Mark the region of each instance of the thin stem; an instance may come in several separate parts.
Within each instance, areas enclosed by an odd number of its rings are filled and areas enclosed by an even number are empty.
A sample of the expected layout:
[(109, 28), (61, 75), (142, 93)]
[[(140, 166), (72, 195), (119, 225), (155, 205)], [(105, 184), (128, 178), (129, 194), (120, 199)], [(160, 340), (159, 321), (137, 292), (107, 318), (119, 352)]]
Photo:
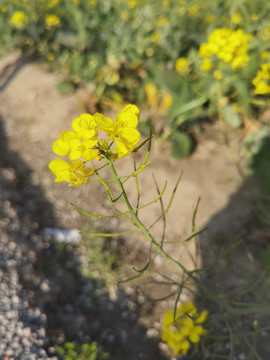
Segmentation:
[[(113, 176), (119, 188), (122, 197), (124, 202), (125, 203), (134, 222), (134, 223), (138, 228), (148, 239), (153, 247), (155, 247), (156, 251), (165, 258), (168, 262), (173, 264), (184, 272), (185, 275), (194, 281), (201, 290), (210, 298), (214, 300), (221, 305), (220, 298), (218, 302), (216, 295), (209, 290), (197, 277), (193, 275), (193, 272), (188, 270), (179, 262), (174, 259), (165, 251), (163, 249), (156, 241), (153, 237), (148, 229), (144, 225), (138, 217), (131, 204), (130, 203), (122, 183), (114, 166), (112, 161), (109, 157), (105, 157), (108, 163)], [(178, 179), (177, 186), (181, 178), (181, 177)], [(172, 194), (174, 195), (175, 190)]]

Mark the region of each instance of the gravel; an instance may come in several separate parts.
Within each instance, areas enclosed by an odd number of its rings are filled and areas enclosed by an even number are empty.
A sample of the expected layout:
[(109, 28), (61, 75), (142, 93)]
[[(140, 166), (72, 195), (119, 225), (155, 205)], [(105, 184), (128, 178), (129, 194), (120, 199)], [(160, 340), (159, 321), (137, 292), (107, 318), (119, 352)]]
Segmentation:
[[(0, 360), (44, 360), (49, 358), (45, 350), (45, 345), (47, 341), (46, 332), (46, 316), (41, 304), (32, 304), (33, 290), (25, 285), (25, 280), (30, 278), (39, 281), (38, 277), (34, 275), (33, 267), (36, 257), (35, 251), (43, 246), (42, 237), (37, 235), (40, 225), (37, 221), (44, 203), (38, 188), (31, 184), (31, 172), (22, 163), (17, 154), (8, 150), (2, 127), (0, 121)], [(44, 212), (44, 217), (50, 218)]]
[[(10, 360), (15, 359), (22, 360), (49, 359), (43, 347), (46, 342), (46, 332), (44, 327), (46, 323), (46, 316), (40, 307), (30, 307), (29, 300), (29, 294), (24, 290), (20, 279), (20, 275), (22, 267), (27, 266), (26, 259), (22, 255), (21, 244), (17, 244), (13, 241), (10, 241), (7, 233), (1, 225), (0, 234), (0, 359)], [(1, 201), (2, 205), (1, 224), (7, 223), (11, 226), (16, 224), (9, 221), (15, 216), (7, 201)], [(2, 210), (6, 210), (4, 214)]]

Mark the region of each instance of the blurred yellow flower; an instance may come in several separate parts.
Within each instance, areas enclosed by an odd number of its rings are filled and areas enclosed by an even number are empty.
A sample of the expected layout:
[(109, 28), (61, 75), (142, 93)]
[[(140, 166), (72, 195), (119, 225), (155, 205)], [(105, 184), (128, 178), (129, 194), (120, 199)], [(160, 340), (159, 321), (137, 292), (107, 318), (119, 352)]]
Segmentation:
[(242, 22), (242, 18), (240, 13), (238, 12), (236, 12), (232, 15), (231, 20), (232, 22), (237, 25), (241, 23)]
[(106, 79), (106, 83), (111, 86), (116, 84), (119, 80), (120, 79), (120, 75), (118, 71), (113, 69), (109, 69), (111, 70), (107, 73)]
[(95, 7), (97, 4), (97, 0), (89, 0), (89, 5), (93, 7)]
[(28, 22), (28, 18), (23, 11), (17, 11), (11, 16), (10, 21), (16, 28), (20, 29), (26, 26)]
[(214, 78), (217, 80), (221, 80), (222, 78), (222, 72), (219, 70), (215, 70), (213, 74)]
[(0, 8), (0, 12), (5, 13), (8, 11), (8, 7), (6, 6), (1, 6)]
[(175, 356), (181, 354), (185, 355), (190, 347), (191, 343), (195, 344), (199, 342), (201, 336), (206, 334), (206, 330), (200, 325), (206, 320), (208, 314), (207, 311), (203, 311), (200, 315), (197, 311), (196, 307), (191, 302), (185, 303), (187, 304), (182, 303), (176, 310), (175, 319), (174, 318), (174, 310), (169, 310), (165, 312), (162, 325), (162, 334), (161, 338), (173, 351)]
[(53, 53), (49, 52), (46, 56), (47, 60), (49, 61), (53, 61), (55, 59), (55, 55)]
[(205, 16), (205, 21), (207, 24), (211, 24), (214, 23), (215, 19), (214, 15), (210, 14), (209, 14)]
[(188, 9), (188, 13), (192, 16), (198, 14), (199, 9), (198, 6), (194, 5), (190, 6)]
[(48, 8), (53, 8), (58, 5), (59, 1), (60, 0), (49, 0), (48, 4)]
[(266, 51), (264, 51), (260, 54), (260, 58), (263, 60), (267, 60), (269, 58), (270, 54), (270, 52)]
[(205, 58), (201, 64), (200, 67), (201, 70), (207, 71), (213, 68), (213, 64), (210, 59), (206, 58)]
[(161, 35), (161, 34), (157, 32), (153, 32), (151, 35), (151, 41), (154, 43), (158, 41), (159, 39), (160, 41)]
[(255, 86), (254, 93), (260, 95), (262, 95), (270, 93), (270, 63), (263, 63), (265, 64), (261, 64), (261, 67), (257, 73), (256, 77), (252, 80), (252, 84)]
[(129, 11), (123, 11), (122, 13), (121, 11), (121, 16), (124, 21), (127, 22), (129, 21), (130, 16), (128, 12)]
[(139, 4), (138, 0), (129, 0), (128, 3), (128, 8), (131, 9), (132, 9), (139, 5)]
[(169, 21), (167, 17), (164, 16), (158, 19), (154, 19), (154, 23), (156, 27), (163, 27), (168, 25), (169, 23)]
[(218, 59), (226, 63), (230, 63), (232, 68), (237, 68), (245, 66), (248, 62), (250, 58), (247, 53), (249, 43), (252, 37), (248, 34), (245, 34), (242, 29), (238, 29), (235, 31), (229, 28), (217, 28), (212, 31), (208, 38), (208, 42), (201, 44), (198, 54), (201, 57), (210, 57), (215, 55)]
[(158, 103), (159, 98), (158, 93), (158, 89), (154, 84), (150, 83), (149, 83), (145, 85), (145, 93), (146, 95), (147, 103), (152, 107), (156, 106)]
[(268, 36), (270, 33), (270, 26), (268, 26), (264, 28), (263, 31), (264, 35)]
[(253, 21), (257, 21), (259, 17), (257, 14), (252, 14), (251, 19)]
[(47, 26), (52, 28), (55, 27), (59, 27), (60, 25), (60, 20), (58, 16), (54, 14), (50, 14), (45, 17), (45, 22)]
[(182, 57), (180, 58), (178, 58), (175, 64), (175, 69), (178, 73), (182, 75), (186, 73), (189, 69), (189, 62), (186, 58)]
[(41, 54), (43, 52), (45, 47), (44, 44), (40, 43), (39, 45), (38, 43), (37, 49)]
[(162, 96), (161, 104), (160, 105), (160, 109), (161, 111), (165, 111), (169, 109), (171, 106), (173, 102), (173, 98), (171, 94), (169, 92), (165, 92)]

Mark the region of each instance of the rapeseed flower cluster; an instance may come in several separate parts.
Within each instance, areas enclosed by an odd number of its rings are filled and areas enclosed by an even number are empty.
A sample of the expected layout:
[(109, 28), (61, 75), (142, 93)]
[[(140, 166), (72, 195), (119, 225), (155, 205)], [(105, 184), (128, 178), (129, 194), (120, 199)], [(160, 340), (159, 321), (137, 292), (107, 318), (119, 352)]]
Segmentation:
[(208, 42), (200, 45), (199, 52), (199, 56), (205, 59), (204, 60), (201, 66), (201, 70), (207, 70), (211, 68), (212, 61), (212, 57), (215, 56), (220, 60), (225, 63), (229, 63), (233, 69), (239, 68), (245, 66), (248, 62), (250, 58), (247, 52), (248, 50), (249, 43), (251, 39), (251, 35), (244, 33), (242, 29), (235, 30), (235, 31), (229, 28), (217, 28), (210, 34), (208, 38)]
[(261, 64), (261, 68), (260, 69), (257, 73), (256, 77), (252, 80), (252, 83), (255, 87), (254, 93), (260, 95), (262, 95), (270, 93), (270, 63), (263, 63), (265, 64)]
[(15, 12), (14, 12), (10, 19), (10, 23), (15, 27), (19, 29), (24, 28), (28, 23), (28, 18), (24, 12), (22, 11), (17, 11)]
[(183, 303), (177, 308), (176, 313), (174, 319), (174, 311), (170, 310), (166, 311), (164, 315), (162, 327), (163, 332), (161, 337), (163, 341), (167, 343), (169, 347), (173, 350), (175, 356), (181, 354), (185, 355), (189, 349), (192, 343), (194, 344), (199, 342), (202, 335), (206, 334), (206, 330), (200, 325), (206, 320), (208, 314), (206, 310), (199, 314), (196, 308), (192, 302), (187, 303)]
[(140, 114), (139, 110), (136, 105), (129, 104), (117, 115), (114, 121), (100, 113), (92, 115), (85, 113), (76, 118), (72, 122), (72, 127), (73, 131), (64, 130), (61, 134), (60, 138), (54, 141), (52, 148), (55, 154), (61, 156), (65, 156), (69, 155), (70, 163), (60, 159), (53, 160), (49, 163), (49, 167), (56, 176), (55, 182), (68, 181), (70, 186), (79, 186), (88, 181), (88, 177), (94, 174), (93, 168), (85, 168), (85, 162), (95, 160), (100, 160), (105, 157), (109, 157), (113, 159), (121, 158), (129, 153), (133, 150), (140, 139), (140, 134), (136, 128)]
[(178, 58), (175, 64), (175, 70), (181, 75), (182, 75), (188, 72), (189, 68), (189, 62), (186, 58), (182, 57), (181, 57), (179, 58)]
[(58, 16), (54, 14), (50, 14), (45, 17), (45, 22), (47, 26), (51, 28), (60, 26), (60, 20)]

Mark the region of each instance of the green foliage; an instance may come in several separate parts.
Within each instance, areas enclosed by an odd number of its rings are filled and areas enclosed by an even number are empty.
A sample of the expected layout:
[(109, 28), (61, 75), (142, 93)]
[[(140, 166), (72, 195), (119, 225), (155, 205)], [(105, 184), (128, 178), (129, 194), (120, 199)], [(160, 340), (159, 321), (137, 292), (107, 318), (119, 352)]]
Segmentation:
[(251, 171), (255, 175), (260, 179), (264, 193), (267, 195), (270, 195), (270, 131), (269, 127), (262, 127), (260, 130), (253, 133), (246, 139), (245, 146), (248, 152), (249, 156), (248, 162), (248, 166)]
[(62, 346), (58, 347), (58, 352), (60, 356), (61, 359), (66, 360), (104, 360), (108, 359), (108, 354), (103, 352), (99, 352), (97, 344), (96, 342), (89, 343), (85, 343), (81, 345), (72, 343), (71, 342), (67, 342)]
[[(104, 100), (117, 98), (117, 102), (146, 103), (154, 113), (163, 116), (168, 126), (168, 131), (162, 135), (162, 140), (171, 140), (173, 148), (172, 153), (178, 156), (179, 150), (175, 151), (175, 147), (188, 148), (186, 137), (198, 126), (198, 119), (204, 116), (217, 117), (219, 101), (225, 100), (225, 106), (220, 110), (226, 122), (233, 127), (242, 127), (242, 115), (248, 116), (254, 106), (267, 106), (266, 94), (255, 94), (252, 82), (260, 68), (261, 64), (270, 62), (270, 26), (269, 5), (265, 5), (265, 1), (177, 0), (110, 0), (103, 2), (92, 0), (14, 0), (10, 1), (0, 0), (1, 53), (16, 48), (33, 53), (48, 62), (50, 68), (60, 73), (62, 78), (59, 88), (62, 93), (69, 94), (80, 84), (85, 84), (102, 104), (107, 104)], [(227, 28), (233, 31), (241, 30), (251, 38), (247, 50), (248, 60), (239, 67), (232, 68), (229, 62), (223, 62), (212, 56), (213, 67), (207, 70), (202, 68), (203, 59), (199, 54), (200, 45), (206, 42), (213, 29)], [(185, 144), (177, 146), (175, 133), (185, 133)], [(179, 69), (176, 65), (179, 58), (187, 60), (187, 66)], [(13, 17), (18, 12), (24, 12), (24, 20)], [(56, 16), (58, 21), (48, 22), (48, 16)], [(181, 156), (189, 154), (185, 151), (181, 150)]]
[(191, 140), (189, 136), (185, 134), (186, 133), (177, 132), (172, 139), (171, 144), (171, 152), (172, 156), (179, 159), (185, 157), (189, 155), (191, 147)]

